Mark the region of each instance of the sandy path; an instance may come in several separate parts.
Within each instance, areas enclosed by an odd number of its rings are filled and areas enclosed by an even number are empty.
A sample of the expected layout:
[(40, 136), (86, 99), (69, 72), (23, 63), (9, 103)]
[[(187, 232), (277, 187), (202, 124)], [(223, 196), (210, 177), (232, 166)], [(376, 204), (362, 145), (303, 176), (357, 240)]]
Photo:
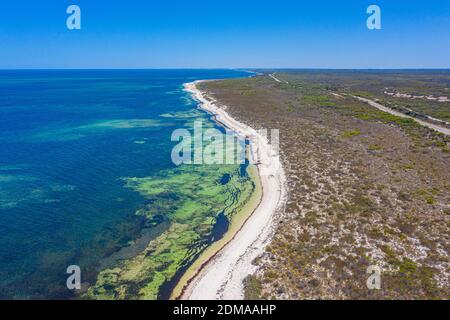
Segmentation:
[(450, 135), (450, 129), (434, 124), (409, 116), (400, 112), (393, 110), (378, 103), (372, 100), (356, 96), (351, 96), (370, 105), (371, 106), (376, 108), (380, 110), (391, 114), (397, 116), (411, 119), (424, 126), (434, 130), (442, 133), (446, 135)]
[(274, 219), (277, 212), (283, 208), (286, 196), (285, 185), (285, 177), (280, 159), (265, 138), (260, 135), (253, 129), (237, 121), (228, 115), (223, 108), (217, 106), (214, 101), (210, 102), (204, 96), (196, 87), (197, 82), (185, 85), (187, 91), (191, 92), (196, 99), (201, 102), (201, 108), (215, 115), (218, 122), (235, 131), (243, 137), (249, 138), (253, 157), (258, 165), (258, 169), (261, 181), (263, 195), (260, 204), (231, 242), (230, 242), (220, 251), (211, 260), (190, 283), (184, 292), (182, 299), (201, 300), (214, 300), (219, 299), (234, 300), (243, 299), (243, 280), (249, 275), (256, 271), (256, 267), (251, 262), (262, 253), (273, 235), (274, 229)]
[(276, 74), (270, 74), (269, 77), (270, 77), (274, 80), (279, 83), (290, 84), (286, 81), (284, 80), (281, 80), (274, 75)]

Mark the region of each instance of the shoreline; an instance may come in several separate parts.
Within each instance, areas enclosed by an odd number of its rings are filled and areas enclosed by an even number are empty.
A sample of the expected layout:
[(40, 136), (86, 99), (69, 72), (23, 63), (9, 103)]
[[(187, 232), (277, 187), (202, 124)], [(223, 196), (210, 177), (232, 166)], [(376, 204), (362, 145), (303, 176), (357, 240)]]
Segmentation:
[[(249, 138), (252, 155), (256, 163), (257, 173), (259, 188), (255, 193), (260, 199), (256, 206), (253, 199), (249, 201), (232, 222), (233, 226), (225, 237), (209, 248), (205, 252), (184, 275), (173, 292), (171, 298), (185, 300), (214, 300), (218, 299), (239, 300), (244, 298), (243, 281), (246, 277), (256, 271), (256, 267), (251, 263), (255, 258), (264, 252), (265, 247), (272, 238), (274, 232), (275, 216), (284, 207), (286, 196), (285, 177), (280, 157), (275, 154), (271, 145), (255, 130), (233, 119), (223, 108), (216, 105), (214, 100), (207, 96), (197, 88), (198, 84), (206, 81), (196, 81), (184, 85), (186, 91), (190, 93), (199, 103), (199, 108), (213, 115), (216, 121), (221, 125), (234, 131), (244, 138)], [(248, 216), (244, 213), (250, 211)]]

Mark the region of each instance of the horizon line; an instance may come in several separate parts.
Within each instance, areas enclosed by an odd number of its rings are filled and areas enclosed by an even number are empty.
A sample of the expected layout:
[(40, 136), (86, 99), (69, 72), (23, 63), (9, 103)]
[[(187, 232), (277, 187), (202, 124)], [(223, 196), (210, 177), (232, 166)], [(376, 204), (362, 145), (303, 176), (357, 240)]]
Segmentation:
[(370, 70), (413, 70), (450, 70), (450, 67), (398, 67), (400, 68), (392, 67), (387, 67), (379, 68), (371, 67), (363, 68), (357, 67), (353, 68), (349, 67), (342, 68), (326, 67), (251, 67), (253, 68), (247, 67), (152, 67), (148, 68), (144, 67), (140, 68), (131, 68), (121, 67), (117, 68), (111, 67), (100, 68), (96, 67), (89, 68), (42, 68), (38, 67), (24, 68), (21, 67), (17, 68), (0, 68), (0, 71), (66, 71), (101, 70), (176, 70), (234, 70), (241, 71), (264, 70), (338, 70), (359, 70), (363, 71)]

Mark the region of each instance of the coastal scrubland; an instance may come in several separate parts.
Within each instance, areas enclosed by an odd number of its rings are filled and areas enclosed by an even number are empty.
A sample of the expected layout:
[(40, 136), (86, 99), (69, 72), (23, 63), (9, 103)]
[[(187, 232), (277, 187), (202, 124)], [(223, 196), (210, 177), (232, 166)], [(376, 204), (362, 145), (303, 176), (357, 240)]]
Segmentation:
[(331, 91), (360, 96), (379, 101), (382, 104), (390, 108), (421, 119), (430, 120), (429, 117), (446, 122), (450, 122), (450, 72), (447, 70), (433, 70), (387, 71), (344, 71), (337, 73), (331, 71), (327, 72), (292, 72), (284, 75), (287, 82), (292, 82), (313, 81), (321, 84)]
[[(201, 83), (200, 88), (223, 105), (232, 117), (256, 129), (280, 129), (281, 154), (287, 177), (288, 198), (285, 211), (279, 213), (274, 237), (264, 253), (253, 262), (259, 270), (245, 280), (245, 296), (249, 299), (446, 299), (450, 297), (449, 277), (450, 223), (450, 176), (449, 137), (421, 126), (414, 121), (382, 112), (344, 93), (371, 94), (395, 85), (398, 90), (416, 92), (418, 85), (428, 93), (440, 94), (448, 91), (448, 76), (437, 72), (435, 77), (428, 75), (422, 77), (407, 73), (387, 75), (383, 73), (321, 72), (296, 71), (277, 73), (278, 82), (268, 76)], [(368, 277), (367, 270), (372, 264), (382, 268), (381, 290), (369, 290), (366, 285)], [(422, 103), (420, 111), (444, 119), (449, 109), (449, 103)], [(405, 85), (400, 89), (397, 85), (398, 81)]]

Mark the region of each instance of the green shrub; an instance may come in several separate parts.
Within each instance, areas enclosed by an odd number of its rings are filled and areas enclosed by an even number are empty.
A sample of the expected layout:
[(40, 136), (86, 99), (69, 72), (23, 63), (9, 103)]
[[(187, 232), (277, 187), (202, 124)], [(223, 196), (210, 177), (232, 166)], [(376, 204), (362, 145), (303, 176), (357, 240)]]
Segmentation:
[(251, 275), (244, 279), (244, 294), (245, 300), (257, 300), (261, 299), (262, 290), (262, 286), (261, 281), (255, 276)]
[(361, 133), (361, 131), (359, 130), (350, 130), (352, 131), (347, 131), (342, 134), (342, 137), (345, 138), (350, 138), (355, 136), (359, 136)]

